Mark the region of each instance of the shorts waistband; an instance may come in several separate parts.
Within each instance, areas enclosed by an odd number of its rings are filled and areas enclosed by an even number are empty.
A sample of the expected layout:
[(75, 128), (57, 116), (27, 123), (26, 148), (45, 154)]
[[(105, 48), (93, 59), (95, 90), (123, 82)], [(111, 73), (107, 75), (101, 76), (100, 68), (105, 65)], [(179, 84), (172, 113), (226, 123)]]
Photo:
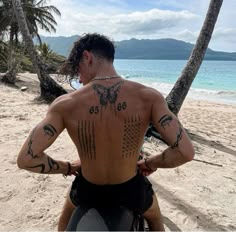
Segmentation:
[(123, 189), (126, 185), (129, 186), (136, 183), (142, 175), (138, 172), (137, 173), (135, 176), (125, 182), (117, 184), (109, 184), (101, 185), (95, 184), (89, 181), (83, 176), (82, 172), (80, 172), (80, 176), (79, 174), (78, 178), (80, 182), (81, 180), (82, 184), (93, 186), (95, 188), (101, 188), (106, 189), (117, 188), (122, 187)]

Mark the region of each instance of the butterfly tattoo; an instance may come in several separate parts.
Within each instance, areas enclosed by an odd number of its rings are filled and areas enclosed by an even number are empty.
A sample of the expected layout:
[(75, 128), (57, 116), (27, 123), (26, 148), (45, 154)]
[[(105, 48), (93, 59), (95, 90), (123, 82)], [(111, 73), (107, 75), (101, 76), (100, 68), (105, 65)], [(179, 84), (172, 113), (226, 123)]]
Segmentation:
[(100, 99), (100, 104), (103, 106), (107, 106), (108, 103), (113, 104), (115, 104), (118, 96), (118, 93), (121, 87), (121, 85), (123, 81), (121, 81), (109, 87), (106, 87), (102, 85), (98, 84), (94, 84), (93, 87), (94, 91), (99, 95)]
[(115, 106), (118, 97), (118, 93), (120, 89), (122, 84), (123, 84), (123, 81), (120, 81), (115, 84), (111, 86), (107, 87), (104, 86), (99, 84), (95, 84), (94, 83), (93, 88), (95, 92), (99, 97), (99, 101), (101, 106), (101, 119), (102, 117), (102, 108), (107, 106), (109, 102), (112, 106), (113, 104), (115, 115), (116, 113), (116, 104)]

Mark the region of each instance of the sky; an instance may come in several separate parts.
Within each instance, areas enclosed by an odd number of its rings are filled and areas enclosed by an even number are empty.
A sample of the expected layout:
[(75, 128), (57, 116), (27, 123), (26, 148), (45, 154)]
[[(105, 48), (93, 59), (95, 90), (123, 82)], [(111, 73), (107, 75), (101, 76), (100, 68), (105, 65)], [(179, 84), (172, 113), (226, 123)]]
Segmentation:
[[(81, 35), (85, 33), (92, 33), (94, 32), (104, 34), (116, 41), (124, 40), (133, 38), (142, 39), (150, 39), (171, 38), (181, 40), (192, 43), (195, 43), (203, 23), (210, 1), (211, 0), (48, 0), (46, 5), (54, 5), (61, 11), (61, 17), (55, 17), (58, 24), (56, 33), (49, 34), (40, 30), (40, 35), (51, 36), (62, 36)], [(236, 52), (236, 20), (234, 19), (236, 6), (236, 0), (224, 0), (215, 28), (209, 47), (214, 50), (232, 52)]]

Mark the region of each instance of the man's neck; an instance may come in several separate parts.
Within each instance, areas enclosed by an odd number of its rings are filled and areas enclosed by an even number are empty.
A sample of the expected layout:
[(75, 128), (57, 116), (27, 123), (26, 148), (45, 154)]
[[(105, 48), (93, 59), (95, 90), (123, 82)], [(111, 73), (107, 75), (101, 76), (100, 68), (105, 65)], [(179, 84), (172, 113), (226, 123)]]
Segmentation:
[(95, 78), (98, 77), (109, 77), (118, 76), (118, 75), (112, 63), (102, 62), (100, 62), (95, 69), (95, 71), (91, 78), (90, 77), (90, 81)]

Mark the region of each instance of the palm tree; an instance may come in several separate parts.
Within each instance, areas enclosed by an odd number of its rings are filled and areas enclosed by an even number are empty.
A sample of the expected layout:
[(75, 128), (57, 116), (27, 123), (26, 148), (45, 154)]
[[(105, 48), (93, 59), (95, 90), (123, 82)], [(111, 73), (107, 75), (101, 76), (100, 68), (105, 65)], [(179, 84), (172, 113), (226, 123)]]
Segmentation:
[(52, 101), (59, 96), (63, 94), (64, 94), (68, 93), (50, 77), (47, 72), (47, 66), (43, 63), (34, 46), (33, 42), (27, 23), (23, 9), (21, 4), (21, 0), (12, 0), (13, 7), (22, 36), (32, 61), (37, 73), (40, 83), (41, 94), (40, 98), (46, 101), (46, 102), (50, 102)]
[(7, 66), (7, 55), (5, 54), (8, 54), (8, 47), (6, 43), (0, 39), (0, 72), (3, 72), (4, 70)]
[(223, 1), (224, 0), (211, 0), (205, 20), (195, 45), (188, 61), (180, 76), (175, 84), (173, 88), (166, 98), (169, 108), (173, 113), (177, 115), (191, 86), (192, 83), (200, 67), (203, 60), (214, 29)]
[(6, 52), (7, 44), (5, 42), (0, 39), (0, 60), (4, 62), (8, 61), (7, 60), (5, 50)]
[(38, 52), (39, 52), (42, 59), (45, 64), (46, 62), (51, 58), (49, 57), (53, 55), (53, 50), (51, 50), (48, 44), (44, 43), (40, 44), (38, 48)]
[(61, 66), (65, 61), (65, 57), (60, 55), (56, 53), (52, 50), (50, 48), (48, 44), (44, 43), (40, 44), (42, 45), (36, 46), (36, 47), (39, 54), (43, 62), (44, 63), (48, 65), (48, 72), (51, 73), (56, 73), (58, 70), (58, 66)]
[[(48, 32), (55, 32), (56, 30), (55, 26), (57, 25), (53, 14), (60, 16), (61, 14), (59, 10), (55, 6), (49, 5), (45, 5), (47, 0), (22, 0), (22, 6), (26, 17), (26, 21), (31, 35), (35, 36), (39, 36), (38, 31), (39, 27), (44, 30)], [(12, 1), (6, 0), (0, 0), (0, 31), (10, 31), (10, 38), (15, 39), (18, 43), (18, 36), (19, 30), (16, 18), (13, 9)]]
[[(46, 0), (22, 0), (22, 6), (26, 16), (26, 21), (31, 35), (36, 36), (39, 40), (41, 45), (41, 40), (38, 31), (38, 27), (48, 32), (55, 32), (56, 28), (55, 27), (57, 24), (53, 16), (53, 13), (60, 16), (60, 12), (55, 6), (49, 5), (50, 6), (45, 5)], [(15, 56), (15, 51), (18, 44), (19, 30), (18, 24), (15, 16), (13, 8), (12, 1), (6, 0), (0, 0), (0, 32), (4, 31), (9, 33), (9, 45), (10, 49), (8, 61), (9, 61), (8, 66), (8, 70), (7, 74), (5, 78), (5, 82), (9, 82), (14, 83), (16, 79), (15, 74), (16, 76), (17, 69), (16, 71), (17, 63), (14, 58)]]
[(53, 15), (54, 14), (61, 16), (60, 12), (55, 6), (51, 5), (47, 6), (45, 5), (46, 1), (47, 0), (42, 0), (38, 1), (34, 0), (24, 0), (20, 2), (22, 2), (22, 6), (25, 14), (27, 24), (31, 35), (39, 37), (38, 38), (41, 45), (41, 41), (40, 37), (38, 33), (38, 29), (39, 27), (45, 31), (48, 32), (56, 32), (56, 28), (55, 27), (57, 24)]

